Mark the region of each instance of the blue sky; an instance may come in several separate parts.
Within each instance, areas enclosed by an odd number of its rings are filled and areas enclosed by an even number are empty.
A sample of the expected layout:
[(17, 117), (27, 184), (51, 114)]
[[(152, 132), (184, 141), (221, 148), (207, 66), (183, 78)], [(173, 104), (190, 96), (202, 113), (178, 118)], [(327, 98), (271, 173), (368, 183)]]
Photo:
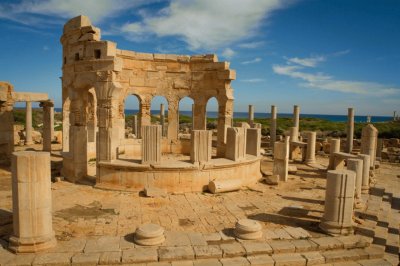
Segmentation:
[(292, 112), (294, 103), (300, 105), (302, 113), (329, 114), (347, 114), (347, 107), (354, 107), (357, 115), (392, 115), (395, 110), (400, 111), (400, 0), (329, 0), (217, 0), (172, 0), (168, 1), (154, 0), (28, 0), (13, 1), (1, 0), (0, 5), (0, 80), (10, 81), (17, 91), (47, 92), (55, 101), (57, 107), (61, 106), (61, 46), (59, 42), (63, 24), (69, 19), (80, 14), (89, 16), (94, 25), (102, 29), (102, 39), (117, 42), (118, 48), (143, 52), (187, 54), (217, 53), (220, 61), (231, 61), (231, 69), (237, 70), (237, 79), (232, 82), (235, 99), (235, 111), (246, 111), (249, 103), (255, 105), (256, 112), (269, 112), (271, 104), (275, 104), (282, 113)]

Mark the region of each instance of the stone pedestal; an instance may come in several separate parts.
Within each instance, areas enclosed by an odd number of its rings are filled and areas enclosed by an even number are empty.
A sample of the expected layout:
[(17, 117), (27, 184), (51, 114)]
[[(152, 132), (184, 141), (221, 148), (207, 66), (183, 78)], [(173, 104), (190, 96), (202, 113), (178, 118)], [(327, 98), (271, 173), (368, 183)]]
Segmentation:
[(286, 182), (288, 178), (288, 172), (289, 152), (289, 141), (284, 141), (286, 142), (275, 142), (274, 147), (274, 154), (273, 171), (273, 175), (279, 175), (279, 177), (280, 181), (284, 181)]
[(375, 166), (376, 146), (377, 142), (378, 130), (371, 124), (366, 125), (362, 130), (361, 143), (361, 154), (366, 154), (370, 156), (370, 166), (373, 170)]
[(52, 225), (52, 208), (51, 185), (50, 160), (50, 154), (46, 152), (42, 152), (22, 151), (23, 152), (14, 152), (12, 156), (12, 184), (13, 206), (13, 233), (10, 239), (9, 249), (17, 253), (26, 253), (37, 252), (56, 246), (56, 241)]
[(315, 152), (316, 140), (316, 132), (308, 132), (307, 134), (308, 136), (307, 141), (307, 145), (305, 163), (308, 164), (316, 164)]
[(289, 128), (290, 136), (290, 141), (298, 141), (299, 137), (298, 136), (298, 128), (296, 127), (291, 127)]
[(271, 108), (271, 113), (270, 130), (270, 146), (273, 152), (274, 146), (275, 141), (276, 143), (276, 137), (277, 119), (277, 109), (275, 105), (272, 105)]
[(251, 129), (247, 129), (246, 138), (246, 154), (248, 154), (256, 156), (260, 156), (261, 142), (261, 129), (259, 128), (249, 128)]
[(153, 246), (162, 244), (165, 241), (164, 230), (162, 227), (156, 224), (146, 224), (138, 227), (135, 232), (134, 236), (134, 240), (136, 244), (146, 246)]
[(361, 185), (361, 191), (363, 194), (367, 194), (369, 191), (369, 184), (370, 174), (369, 176), (370, 170), (370, 156), (365, 154), (359, 154), (358, 157), (359, 159), (363, 160), (362, 182)]
[(30, 145), (33, 144), (32, 135), (33, 128), (32, 127), (32, 103), (28, 101), (26, 103), (26, 122), (25, 126), (26, 136), (25, 143), (26, 145)]
[(254, 220), (248, 219), (240, 219), (236, 224), (234, 233), (237, 238), (247, 240), (253, 240), (258, 239), (262, 237), (262, 227), (260, 223)]
[(361, 196), (362, 181), (363, 173), (363, 160), (359, 159), (348, 159), (347, 162), (347, 169), (352, 171), (355, 172), (356, 176), (355, 187), (355, 207), (359, 209), (363, 207), (363, 204)]
[(161, 130), (161, 126), (157, 125), (150, 125), (148, 126), (144, 126), (143, 125), (141, 134), (142, 138), (142, 163), (145, 164), (153, 164), (160, 163), (161, 161), (161, 136), (162, 138)]
[(239, 161), (245, 159), (246, 153), (246, 128), (242, 127), (232, 127), (227, 129), (227, 136), (226, 153), (225, 157), (228, 159), (235, 161)]
[(336, 168), (335, 161), (334, 153), (339, 152), (340, 152), (340, 139), (331, 139), (330, 142), (330, 149), (329, 153), (330, 153), (329, 161), (328, 170), (331, 170)]
[(249, 108), (248, 113), (248, 122), (251, 127), (253, 127), (254, 121), (254, 107), (253, 105), (249, 105), (248, 108)]
[(43, 151), (47, 151), (51, 152), (52, 133), (53, 129), (54, 122), (54, 118), (52, 117), (54, 106), (53, 102), (49, 101), (47, 102), (42, 102), (39, 106), (43, 108), (43, 136), (42, 134), (43, 140)]
[(355, 178), (355, 174), (353, 171), (345, 170), (330, 170), (327, 174), (327, 178), (324, 213), (320, 224), (320, 228), (330, 235), (347, 235), (353, 233), (352, 220), (354, 200)]
[(347, 131), (347, 138), (346, 149), (346, 153), (351, 153), (351, 152), (353, 148), (353, 144), (354, 128), (354, 109), (352, 108), (348, 108), (348, 112)]
[(192, 130), (191, 135), (191, 143), (190, 158), (192, 163), (205, 163), (211, 160), (212, 150), (212, 131), (204, 130)]

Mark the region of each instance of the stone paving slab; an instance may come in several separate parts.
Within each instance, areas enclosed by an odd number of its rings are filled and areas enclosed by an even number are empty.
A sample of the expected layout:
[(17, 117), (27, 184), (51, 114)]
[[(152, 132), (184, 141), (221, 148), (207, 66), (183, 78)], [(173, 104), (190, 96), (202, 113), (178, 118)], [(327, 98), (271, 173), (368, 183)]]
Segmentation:
[(103, 237), (88, 239), (87, 241), (84, 250), (85, 253), (97, 252), (116, 251), (120, 251), (120, 237), (116, 236), (117, 237), (111, 236), (101, 236)]
[(101, 253), (77, 253), (79, 254), (75, 254), (72, 258), (72, 265), (75, 266), (94, 266), (98, 265), (98, 263)]
[(193, 246), (194, 251), (196, 259), (200, 259), (217, 258), (222, 258), (223, 251), (222, 250), (219, 245), (209, 245), (205, 246)]
[(306, 265), (306, 260), (301, 254), (295, 253), (287, 253), (283, 254), (273, 254), (272, 257), (275, 262), (275, 266), (301, 266)]
[(99, 262), (100, 265), (108, 265), (119, 264), (121, 261), (121, 255), (122, 255), (120, 251), (114, 251), (112, 252), (104, 252), (100, 255)]
[(51, 265), (55, 265), (59, 266), (64, 265), (70, 265), (72, 256), (75, 255), (72, 253), (41, 253), (43, 254), (38, 254), (34, 259), (32, 265), (47, 265), (45, 266)]
[(393, 266), (392, 264), (383, 259), (373, 259), (369, 260), (360, 260), (356, 262), (363, 266)]
[(247, 260), (249, 261), (251, 265), (255, 265), (270, 266), (274, 266), (275, 264), (275, 262), (270, 255), (256, 255), (254, 256), (247, 256)]
[(139, 247), (134, 249), (124, 250), (122, 253), (122, 263), (141, 263), (154, 262), (158, 261), (158, 249), (155, 247)]
[(66, 253), (73, 252), (77, 252), (75, 253), (83, 252), (84, 249), (86, 245), (87, 240), (84, 238), (74, 238), (67, 241), (57, 241), (57, 246), (52, 249), (59, 253), (64, 252), (68, 252)]
[(237, 257), (233, 258), (226, 258), (220, 259), (220, 262), (225, 266), (239, 266), (250, 265), (250, 263), (246, 258), (240, 257)]
[(322, 250), (329, 250), (334, 249), (343, 248), (343, 243), (333, 237), (322, 237), (318, 238), (313, 238), (310, 240), (317, 244), (319, 249)]
[(268, 244), (272, 247), (274, 255), (275, 254), (280, 253), (284, 253), (295, 252), (295, 246), (288, 240), (271, 240), (273, 241), (268, 241)]
[(198, 259), (200, 260), (195, 260), (193, 263), (194, 266), (219, 266), (223, 264), (217, 259)]
[(160, 262), (161, 261), (165, 261), (184, 260), (190, 260), (194, 259), (194, 252), (191, 246), (185, 246), (180, 247), (160, 247), (158, 250), (158, 254)]
[(3, 262), (2, 264), (1, 259), (2, 254), (0, 252), (0, 265), (7, 265), (9, 266), (13, 265), (24, 266), (30, 266), (32, 263), (36, 255), (37, 254), (20, 254), (17, 256), (13, 256), (11, 260), (10, 260), (5, 263)]
[(222, 250), (224, 259), (226, 257), (233, 257), (242, 256), (246, 254), (246, 252), (244, 248), (240, 243), (236, 242), (232, 243), (222, 244), (220, 246)]
[(307, 253), (302, 253), (302, 255), (306, 260), (307, 265), (317, 265), (325, 263), (325, 257), (319, 252), (305, 252)]
[(270, 245), (264, 242), (256, 241), (244, 241), (241, 243), (245, 250), (247, 256), (262, 254), (272, 254), (272, 249)]
[(295, 239), (290, 241), (295, 247), (295, 251), (298, 252), (313, 251), (317, 249), (318, 245), (315, 243), (311, 241), (302, 239)]

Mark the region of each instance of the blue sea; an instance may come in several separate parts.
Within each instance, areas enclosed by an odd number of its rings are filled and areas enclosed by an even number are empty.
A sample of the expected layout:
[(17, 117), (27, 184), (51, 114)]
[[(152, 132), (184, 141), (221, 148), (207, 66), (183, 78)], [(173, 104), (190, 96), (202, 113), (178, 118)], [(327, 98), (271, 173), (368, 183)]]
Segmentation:
[[(334, 122), (347, 122), (347, 115), (335, 115), (313, 114), (300, 114), (300, 118), (315, 118), (322, 119)], [(371, 116), (371, 122), (375, 123), (376, 122), (382, 122), (389, 121), (393, 120), (393, 117), (387, 116)], [(248, 118), (248, 113), (246, 112), (234, 112), (234, 118)], [(256, 113), (254, 114), (255, 118), (270, 118), (272, 114), (268, 113)], [(355, 122), (367, 122), (367, 116), (355, 116)], [(219, 112), (212, 111), (207, 112), (207, 117), (212, 118), (217, 118)], [(289, 118), (293, 117), (293, 114), (289, 113), (278, 113), (278, 117), (283, 118)], [(124, 110), (126, 115), (136, 114), (139, 110), (128, 109)], [(180, 111), (180, 114), (188, 116), (192, 115), (192, 111)], [(159, 115), (159, 110), (151, 110), (151, 115)], [(55, 108), (55, 112), (61, 112), (61, 108)], [(167, 110), (166, 113), (167, 115)]]

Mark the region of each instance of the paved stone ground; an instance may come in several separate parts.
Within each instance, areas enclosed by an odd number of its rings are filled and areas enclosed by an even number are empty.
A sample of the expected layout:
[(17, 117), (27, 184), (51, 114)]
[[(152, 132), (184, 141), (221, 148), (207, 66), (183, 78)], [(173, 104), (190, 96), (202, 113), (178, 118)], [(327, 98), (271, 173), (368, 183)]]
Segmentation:
[[(152, 263), (158, 261), (174, 261), (171, 265), (178, 265), (177, 260), (191, 260), (182, 265), (255, 265), (261, 261), (265, 266), (269, 260), (276, 265), (293, 265), (331, 263), (335, 262), (368, 260), (365, 264), (359, 263), (354, 265), (370, 265), (371, 259), (376, 259), (376, 265), (396, 265), (395, 253), (399, 246), (399, 179), (395, 176), (400, 173), (400, 166), (383, 163), (377, 171), (377, 189), (383, 193), (367, 195), (365, 200), (376, 209), (367, 209), (358, 215), (359, 235), (375, 238), (368, 240), (340, 239), (326, 237), (317, 227), (323, 212), (326, 172), (303, 165), (294, 163), (298, 169), (296, 175), (290, 175), (288, 183), (281, 183), (277, 186), (270, 186), (261, 182), (245, 190), (215, 195), (207, 193), (188, 193), (168, 196), (164, 198), (147, 198), (139, 193), (100, 190), (92, 188), (90, 180), (85, 184), (73, 184), (66, 182), (57, 182), (52, 184), (53, 200), (53, 226), (59, 243), (57, 249), (38, 255), (22, 255), (15, 256), (4, 250), (0, 250), (0, 265), (5, 262), (17, 265), (67, 264), (80, 265), (124, 263)], [(8, 235), (12, 232), (11, 203), (11, 177), (7, 169), (0, 169), (0, 231), (1, 243), (5, 246)], [(148, 222), (160, 224), (166, 229), (166, 242), (160, 247), (145, 249), (132, 243), (132, 234), (139, 225)], [(256, 242), (237, 241), (233, 238), (231, 229), (237, 220), (246, 217), (260, 221), (264, 231), (264, 240)], [(272, 159), (265, 157), (262, 164), (263, 170), (272, 170)], [(375, 223), (368, 221), (368, 211), (377, 216)], [(379, 241), (379, 231), (388, 238), (383, 245)], [(318, 161), (323, 165), (327, 165), (327, 158), (318, 156)], [(343, 255), (348, 248), (355, 248), (347, 256)], [(354, 244), (359, 242), (366, 243), (372, 242), (371, 246)], [(389, 217), (382, 215), (390, 210)], [(382, 224), (386, 225), (386, 231), (381, 229)], [(53, 160), (59, 160), (58, 156), (53, 156)], [(384, 259), (382, 251), (386, 251)], [(156, 262), (160, 265), (165, 262)]]

